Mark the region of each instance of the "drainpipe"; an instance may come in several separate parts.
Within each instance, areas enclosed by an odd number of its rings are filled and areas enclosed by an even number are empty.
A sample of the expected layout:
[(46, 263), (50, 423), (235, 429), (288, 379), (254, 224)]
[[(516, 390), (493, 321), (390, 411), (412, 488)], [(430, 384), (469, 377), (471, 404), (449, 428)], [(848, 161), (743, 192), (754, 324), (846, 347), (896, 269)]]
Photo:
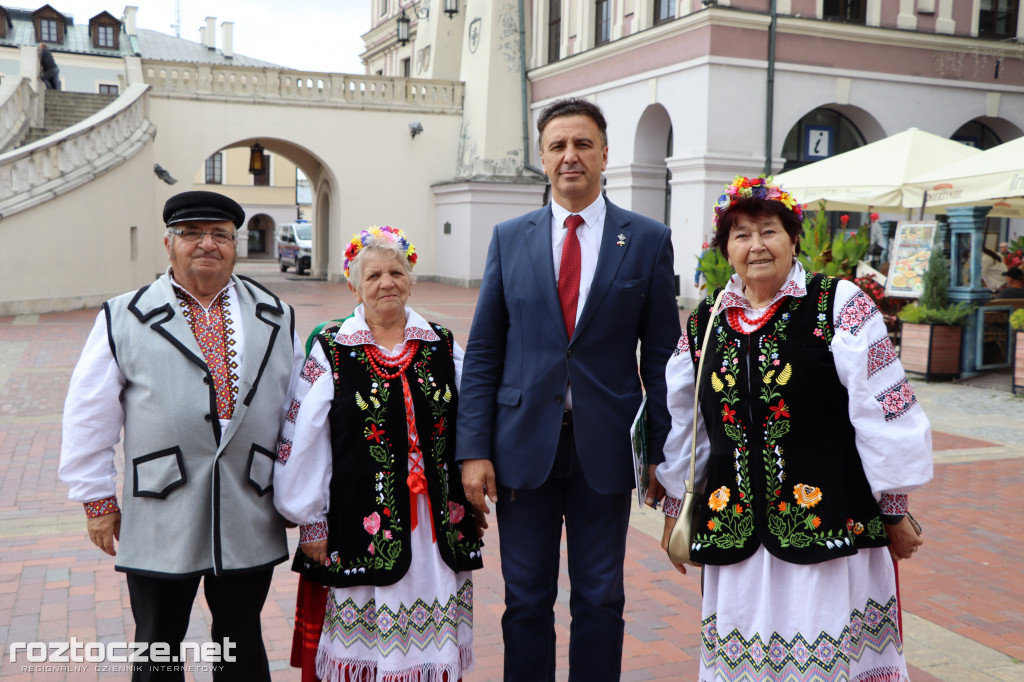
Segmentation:
[(764, 175), (769, 175), (772, 171), (772, 149), (775, 63), (776, 34), (777, 30), (777, 17), (776, 0), (770, 0), (770, 20), (767, 63), (766, 104), (765, 145), (765, 158)]
[(544, 177), (544, 172), (528, 163), (530, 152), (529, 136), (530, 128), (529, 108), (528, 103), (527, 72), (524, 0), (518, 0), (519, 24), (519, 36), (521, 79), (522, 122), (523, 136), (523, 169)]

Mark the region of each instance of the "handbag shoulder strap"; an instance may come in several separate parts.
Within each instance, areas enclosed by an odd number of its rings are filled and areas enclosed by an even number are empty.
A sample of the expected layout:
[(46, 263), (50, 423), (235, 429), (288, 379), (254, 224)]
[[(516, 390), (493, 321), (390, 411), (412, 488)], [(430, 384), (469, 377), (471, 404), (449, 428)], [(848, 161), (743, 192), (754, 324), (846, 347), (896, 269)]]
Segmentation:
[(715, 318), (720, 310), (721, 302), (725, 292), (724, 287), (715, 299), (705, 331), (700, 353), (695, 384), (695, 390), (693, 414), (693, 428), (691, 434), (691, 449), (689, 477), (685, 485), (685, 491), (691, 495), (694, 491), (694, 484), (696, 468), (697, 417), (699, 408), (699, 394), (702, 376), (702, 368), (711, 332)]

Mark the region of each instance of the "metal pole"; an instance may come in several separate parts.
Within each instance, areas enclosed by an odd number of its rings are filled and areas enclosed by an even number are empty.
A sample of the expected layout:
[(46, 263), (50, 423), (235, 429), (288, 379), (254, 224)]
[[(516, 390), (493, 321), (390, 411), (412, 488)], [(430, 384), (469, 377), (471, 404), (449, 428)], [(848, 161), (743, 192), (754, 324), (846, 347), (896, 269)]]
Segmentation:
[(765, 152), (765, 158), (764, 175), (769, 175), (772, 171), (772, 158), (773, 152), (772, 148), (773, 126), (774, 91), (775, 69), (775, 57), (777, 22), (776, 0), (770, 0), (770, 23), (768, 41), (766, 94)]

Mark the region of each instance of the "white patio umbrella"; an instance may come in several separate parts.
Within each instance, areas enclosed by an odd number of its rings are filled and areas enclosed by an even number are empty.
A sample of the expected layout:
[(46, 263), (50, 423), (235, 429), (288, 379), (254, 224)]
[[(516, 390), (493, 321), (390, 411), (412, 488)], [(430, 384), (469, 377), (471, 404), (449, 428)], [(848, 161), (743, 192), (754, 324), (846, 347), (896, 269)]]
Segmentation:
[[(904, 188), (909, 181), (930, 169), (982, 153), (973, 147), (914, 128), (910, 128), (904, 131), (844, 153), (775, 176), (775, 182), (793, 195), (797, 200), (813, 209), (820, 200), (826, 201), (826, 210), (863, 210), (869, 207), (881, 210), (903, 210), (907, 205), (904, 196)], [(920, 204), (920, 192), (916, 196)]]
[(924, 172), (910, 181), (907, 195), (920, 206), (924, 194), (927, 190), (927, 206), (972, 205), (993, 204), (1000, 199), (1024, 196), (1024, 136), (976, 154)]

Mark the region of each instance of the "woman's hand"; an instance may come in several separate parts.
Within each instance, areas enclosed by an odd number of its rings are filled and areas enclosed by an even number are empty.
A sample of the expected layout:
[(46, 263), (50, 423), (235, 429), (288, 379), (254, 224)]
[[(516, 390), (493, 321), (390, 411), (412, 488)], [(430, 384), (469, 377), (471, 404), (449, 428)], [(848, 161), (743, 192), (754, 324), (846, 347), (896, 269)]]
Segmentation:
[[(661, 547), (668, 553), (669, 542), (672, 532), (677, 520), (677, 518), (666, 515), (664, 517), (664, 526), (663, 537), (661, 543)], [(683, 574), (687, 573), (685, 564), (678, 564), (669, 560), (677, 570)]]
[(885, 524), (886, 531), (890, 539), (889, 550), (894, 560), (910, 559), (913, 555), (924, 542), (923, 537), (918, 534), (907, 515), (895, 525)]
[(328, 565), (326, 549), (327, 549), (327, 539), (300, 544), (300, 548), (304, 555), (313, 560), (324, 565)]

